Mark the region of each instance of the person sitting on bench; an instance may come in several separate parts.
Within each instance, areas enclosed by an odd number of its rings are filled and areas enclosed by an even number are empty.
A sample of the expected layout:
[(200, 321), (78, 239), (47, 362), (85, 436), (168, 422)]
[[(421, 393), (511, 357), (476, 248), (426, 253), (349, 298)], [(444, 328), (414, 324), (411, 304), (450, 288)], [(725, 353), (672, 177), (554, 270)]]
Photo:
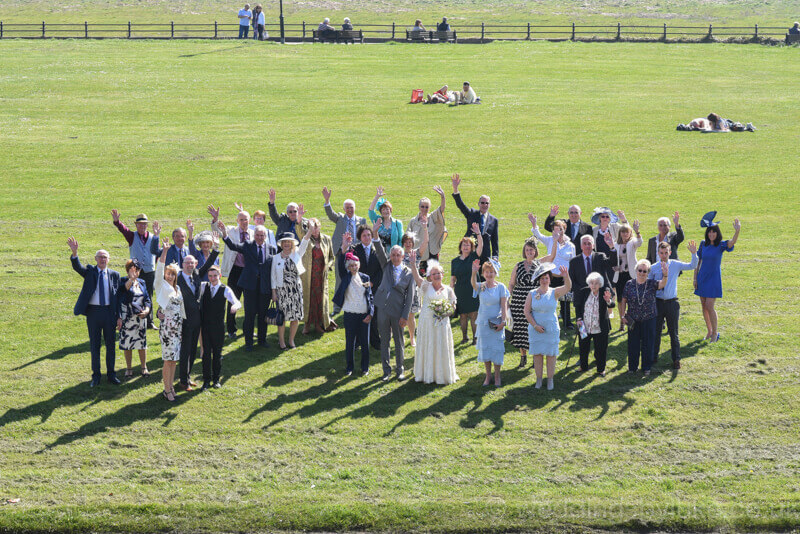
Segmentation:
[(800, 35), (800, 22), (795, 22), (793, 26), (788, 30), (788, 34), (791, 35)]
[(341, 29), (344, 31), (351, 31), (354, 29), (349, 18), (345, 16)]
[(443, 18), (442, 22), (437, 25), (437, 31), (451, 31), (451, 28), (446, 17), (443, 17)]
[(421, 20), (417, 19), (414, 26), (411, 31), (414, 32), (427, 31), (425, 27), (422, 24)]
[(330, 20), (327, 16), (318, 26), (319, 37), (325, 39), (330, 39), (336, 37), (336, 29), (330, 24)]

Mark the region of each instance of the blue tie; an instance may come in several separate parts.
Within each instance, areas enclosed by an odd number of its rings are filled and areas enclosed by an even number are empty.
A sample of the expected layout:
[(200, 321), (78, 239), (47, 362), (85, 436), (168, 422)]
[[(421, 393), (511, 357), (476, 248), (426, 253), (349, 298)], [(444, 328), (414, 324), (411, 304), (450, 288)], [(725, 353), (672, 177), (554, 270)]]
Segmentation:
[(485, 225), (485, 215), (482, 214), (480, 220), (480, 227), (481, 233), (483, 233)]
[(99, 306), (106, 306), (106, 297), (105, 292), (106, 286), (105, 275), (105, 271), (100, 271), (99, 292)]

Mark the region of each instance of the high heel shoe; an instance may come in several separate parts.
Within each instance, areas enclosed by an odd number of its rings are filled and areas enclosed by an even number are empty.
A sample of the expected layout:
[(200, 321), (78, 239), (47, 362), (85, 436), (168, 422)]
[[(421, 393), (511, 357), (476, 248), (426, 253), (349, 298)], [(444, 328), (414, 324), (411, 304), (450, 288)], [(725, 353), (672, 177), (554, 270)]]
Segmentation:
[(527, 357), (525, 356), (521, 356), (520, 363), (517, 369), (522, 369), (526, 367), (527, 365)]
[(171, 389), (170, 391), (164, 390), (163, 395), (166, 400), (170, 402), (174, 402), (175, 400), (174, 392)]

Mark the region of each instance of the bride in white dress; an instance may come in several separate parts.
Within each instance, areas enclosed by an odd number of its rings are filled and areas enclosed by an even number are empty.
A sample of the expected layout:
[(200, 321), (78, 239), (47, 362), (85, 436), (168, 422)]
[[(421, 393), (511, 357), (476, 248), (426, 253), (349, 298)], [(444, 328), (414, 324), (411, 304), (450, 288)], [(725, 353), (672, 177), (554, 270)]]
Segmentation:
[[(412, 269), (413, 274), (421, 295), (421, 304), (417, 330), (417, 343), (414, 361), (414, 377), (417, 382), (444, 384), (451, 384), (459, 379), (455, 366), (453, 337), (449, 318), (437, 319), (430, 307), (431, 300), (448, 299), (455, 308), (456, 298), (453, 288), (442, 284), (444, 272), (438, 263), (429, 261), (427, 274), (430, 281), (422, 279), (417, 269)], [(416, 254), (412, 252), (412, 264), (413, 266)]]

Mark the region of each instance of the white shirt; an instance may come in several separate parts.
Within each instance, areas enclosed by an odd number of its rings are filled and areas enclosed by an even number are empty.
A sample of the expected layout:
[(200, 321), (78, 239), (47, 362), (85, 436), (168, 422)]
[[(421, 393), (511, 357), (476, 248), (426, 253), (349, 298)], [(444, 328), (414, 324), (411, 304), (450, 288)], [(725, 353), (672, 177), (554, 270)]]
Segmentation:
[(251, 18), (252, 18), (252, 13), (250, 10), (242, 9), (238, 12), (239, 17), (240, 16), (245, 16), (248, 18), (240, 18), (238, 23), (242, 26), (249, 26)]
[(366, 288), (361, 281), (358, 273), (351, 277), (351, 281), (345, 292), (345, 296), (342, 308), (342, 312), (364, 314), (368, 313), (365, 295)]
[[(229, 286), (225, 286), (224, 295), (227, 301), (231, 304), (231, 308), (230, 312), (235, 314), (241, 307), (241, 304)], [(217, 291), (221, 284), (219, 283), (213, 285), (209, 282), (204, 284), (208, 286), (208, 289), (211, 293), (211, 298), (215, 297)]]
[(472, 87), (469, 87), (468, 91), (464, 92), (463, 95), (462, 101), (465, 103), (469, 104), (474, 103), (477, 99), (476, 93)]
[[(560, 267), (569, 268), (569, 262), (575, 255), (575, 248), (573, 243), (569, 240), (565, 243), (557, 243), (557, 252), (553, 262), (555, 266), (550, 271), (560, 277)], [(535, 236), (547, 246), (548, 252), (552, 252), (552, 248), (554, 240), (553, 236), (545, 236), (540, 233), (538, 227), (534, 227), (532, 231)]]
[(302, 261), (302, 256), (304, 255), (309, 243), (308, 234), (306, 234), (306, 238), (302, 239), (300, 246), (289, 256), (284, 258), (280, 252), (272, 257), (271, 280), (273, 289), (284, 286), (284, 282), (283, 277), (286, 261), (291, 258), (294, 263), (297, 270), (298, 277), (302, 275), (305, 271)]
[(257, 25), (265, 25), (265, 15), (263, 11), (262, 12), (258, 14), (256, 22)]
[(181, 309), (181, 318), (186, 320), (185, 308), (180, 289), (176, 287), (174, 288), (164, 280), (165, 264), (159, 261), (156, 264), (155, 278), (154, 282), (156, 301), (161, 308), (166, 308), (169, 306), (171, 296), (180, 297)]
[(92, 305), (100, 305), (100, 296), (99, 290), (101, 281), (105, 280), (105, 305), (110, 305), (110, 290), (108, 270), (107, 269), (99, 270), (98, 268), (98, 283), (94, 293), (90, 299), (89, 304)]
[(195, 286), (191, 277), (185, 273), (186, 272), (181, 271), (181, 275), (184, 279), (184, 280), (189, 287), (193, 294), (195, 293)]

